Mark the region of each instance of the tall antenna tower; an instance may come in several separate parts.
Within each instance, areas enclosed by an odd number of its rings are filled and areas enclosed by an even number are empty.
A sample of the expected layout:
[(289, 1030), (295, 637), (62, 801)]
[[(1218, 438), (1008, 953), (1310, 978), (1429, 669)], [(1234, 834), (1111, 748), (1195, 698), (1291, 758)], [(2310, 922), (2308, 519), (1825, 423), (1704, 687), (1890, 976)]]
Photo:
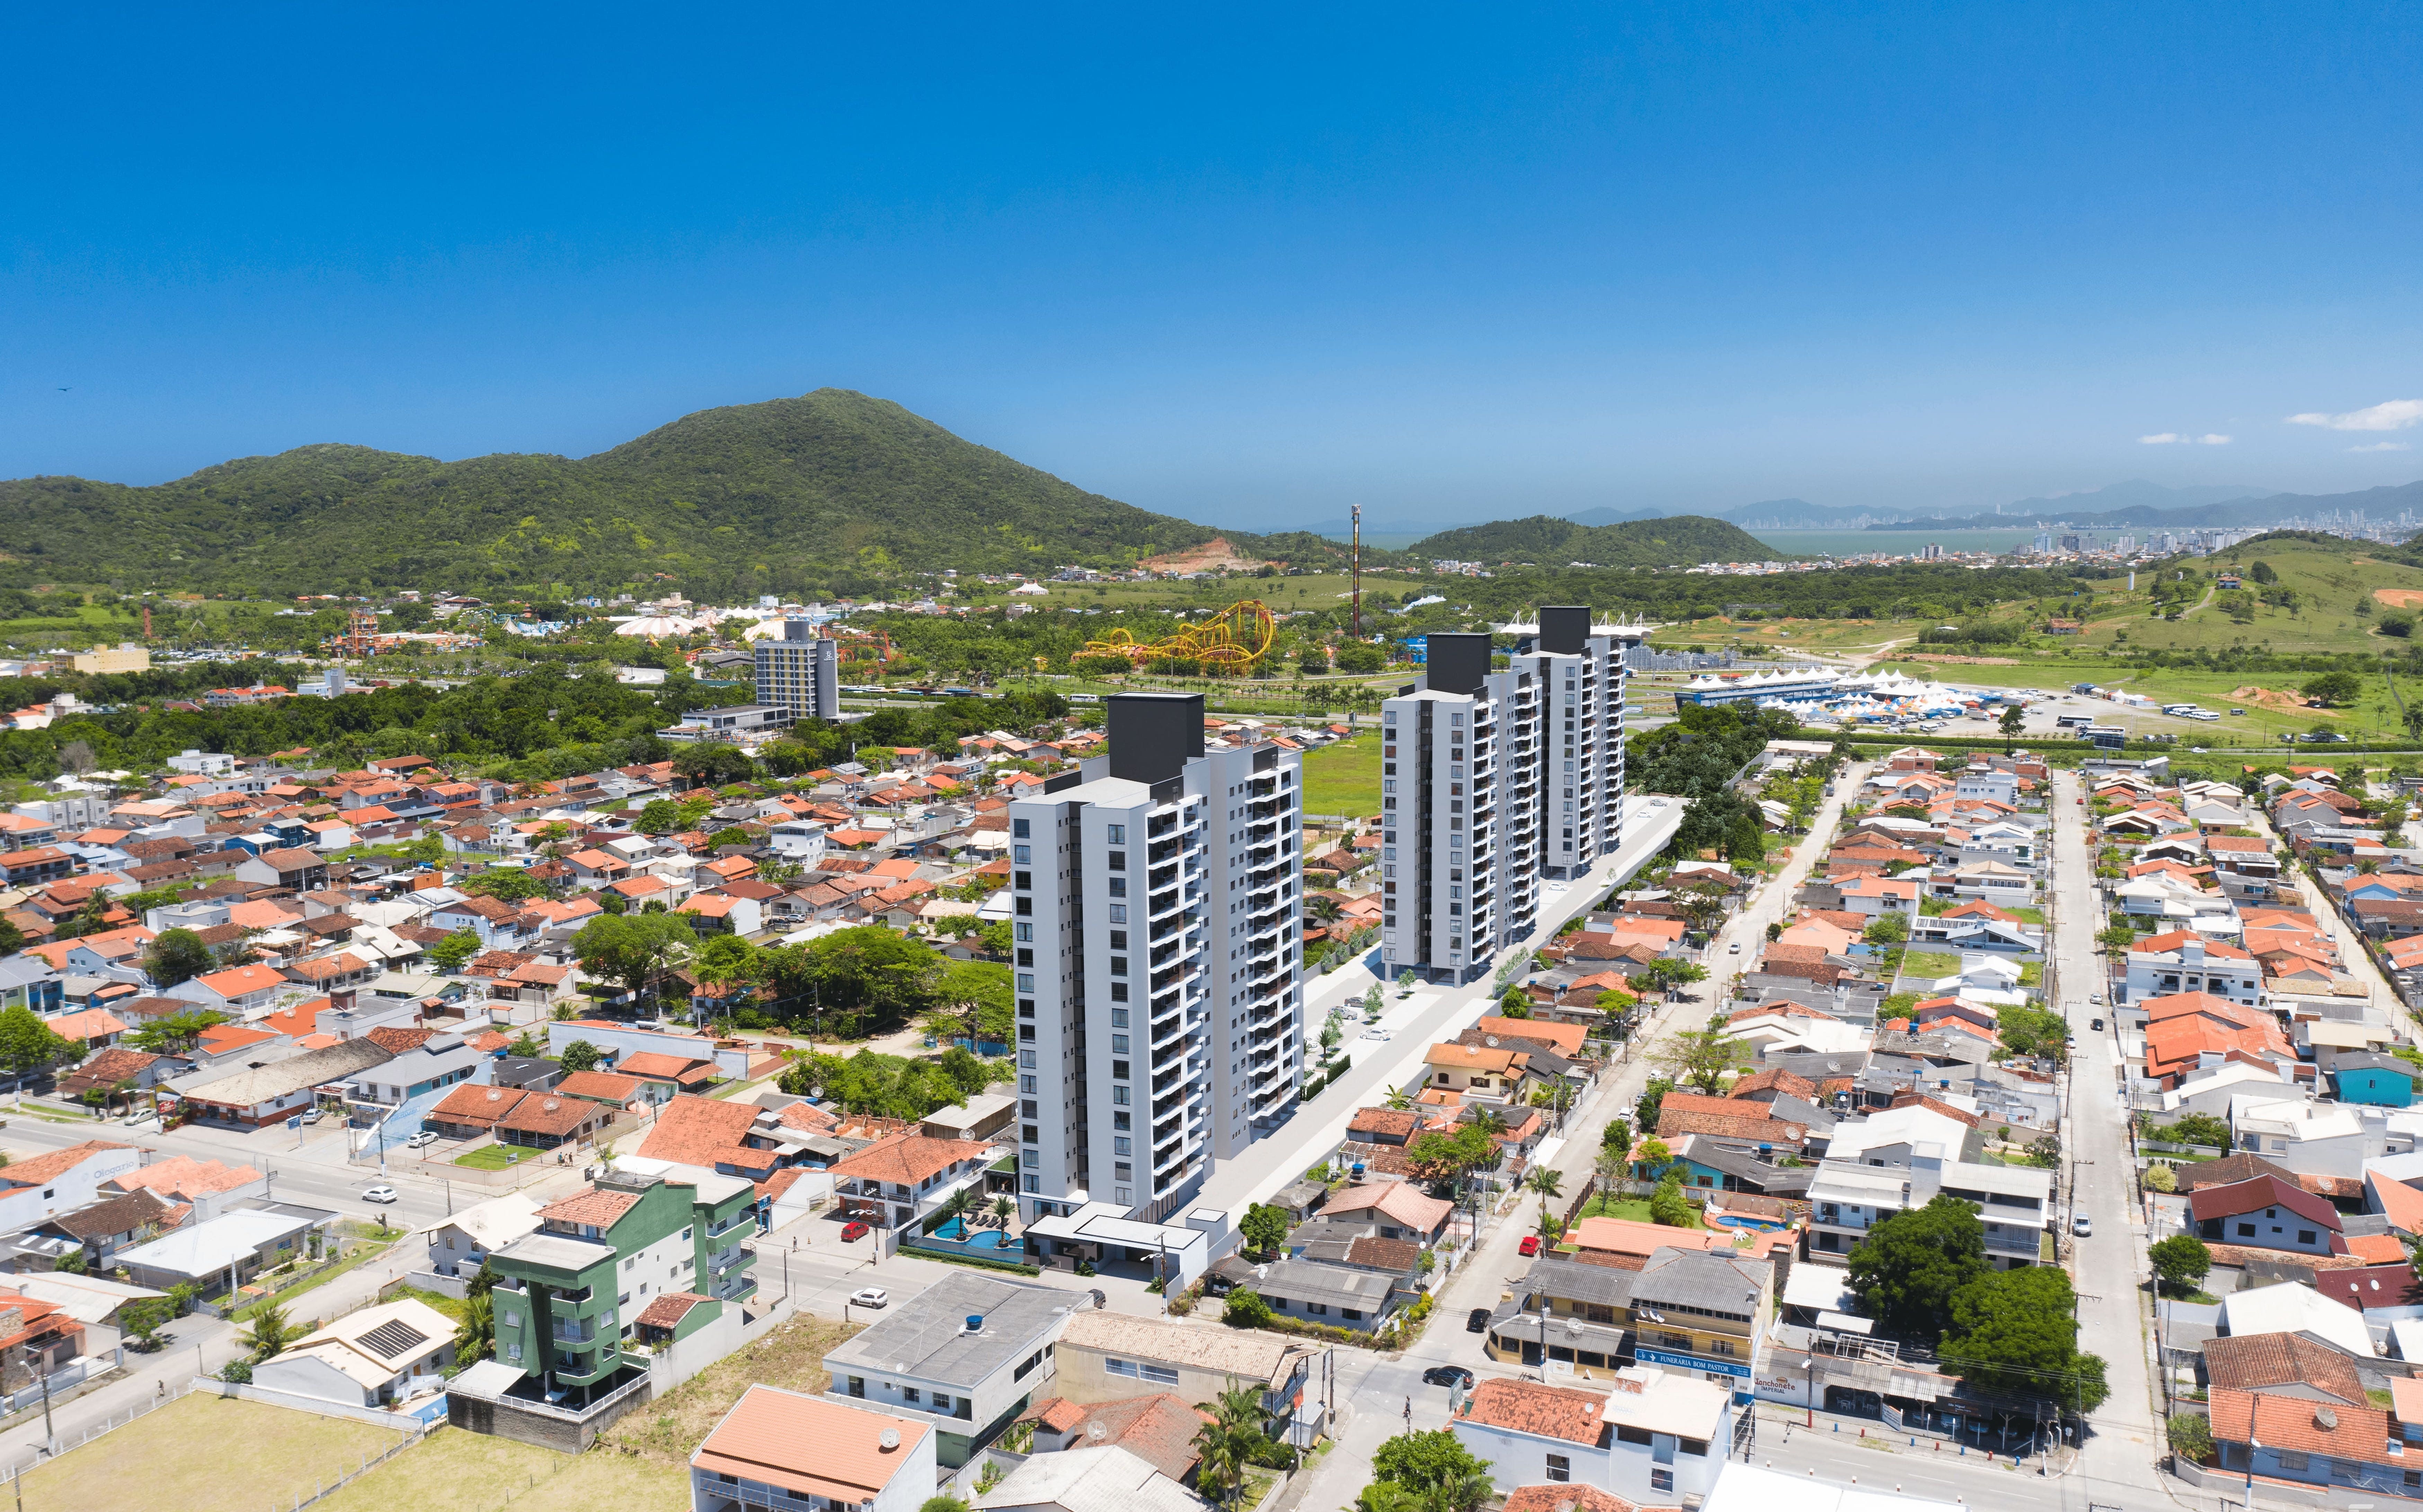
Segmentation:
[(1358, 501), (1351, 507), (1351, 514), (1353, 525), (1352, 567), (1353, 577), (1352, 633), (1358, 640), (1360, 633), (1359, 616), (1360, 601), (1360, 532), (1361, 507)]

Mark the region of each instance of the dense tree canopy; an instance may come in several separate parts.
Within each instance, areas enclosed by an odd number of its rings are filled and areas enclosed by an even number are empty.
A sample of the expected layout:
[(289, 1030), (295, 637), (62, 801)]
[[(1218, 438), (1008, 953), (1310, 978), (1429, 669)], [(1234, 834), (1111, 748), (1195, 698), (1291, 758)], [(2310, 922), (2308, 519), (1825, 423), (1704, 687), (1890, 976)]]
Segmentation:
[(1893, 1335), (1913, 1340), (1934, 1340), (1951, 1321), (1955, 1295), (1986, 1272), (1983, 1225), (1972, 1204), (1940, 1192), (1923, 1206), (1897, 1214), (1874, 1226), (1847, 1257), (1847, 1272), (1866, 1315)]

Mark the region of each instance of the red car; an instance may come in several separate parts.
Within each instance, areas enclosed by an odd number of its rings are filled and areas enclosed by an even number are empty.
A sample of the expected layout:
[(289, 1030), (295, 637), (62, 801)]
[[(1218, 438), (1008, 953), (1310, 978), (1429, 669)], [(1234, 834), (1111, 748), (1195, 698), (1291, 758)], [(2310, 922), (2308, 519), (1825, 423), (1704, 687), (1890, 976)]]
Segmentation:
[(1518, 1249), (1520, 1254), (1527, 1257), (1538, 1255), (1541, 1241), (1538, 1234), (1527, 1235), (1521, 1239)]
[(869, 1232), (869, 1225), (863, 1221), (853, 1221), (846, 1225), (841, 1234), (841, 1237), (844, 1242), (850, 1242), (865, 1236)]

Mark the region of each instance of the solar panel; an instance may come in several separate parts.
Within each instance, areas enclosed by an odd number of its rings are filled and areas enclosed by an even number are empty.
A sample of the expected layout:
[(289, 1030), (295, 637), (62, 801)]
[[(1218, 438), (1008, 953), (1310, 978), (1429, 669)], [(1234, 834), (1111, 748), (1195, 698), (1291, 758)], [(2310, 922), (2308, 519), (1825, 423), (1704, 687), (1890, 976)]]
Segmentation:
[(360, 1343), (384, 1359), (401, 1358), (412, 1352), (420, 1346), (427, 1342), (430, 1336), (406, 1323), (391, 1320), (367, 1331), (360, 1339)]

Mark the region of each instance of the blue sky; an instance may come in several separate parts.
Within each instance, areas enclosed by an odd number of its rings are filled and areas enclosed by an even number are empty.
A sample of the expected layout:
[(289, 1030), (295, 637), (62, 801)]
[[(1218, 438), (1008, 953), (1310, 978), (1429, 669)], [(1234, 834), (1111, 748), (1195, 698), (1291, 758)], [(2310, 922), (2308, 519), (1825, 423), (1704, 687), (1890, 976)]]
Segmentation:
[(1209, 522), (1267, 528), (1343, 515), (1417, 522), (1644, 505), (1711, 509), (1789, 495), (1830, 504), (1970, 508), (2134, 478), (2326, 492), (2423, 478), (2422, 411), (2373, 408), (2423, 397), (2423, 44), (2404, 7), (1825, 7), (1379, 8), (786, 8), (763, 9), (245, 8), (241, 15), (59, 8), (18, 30), (0, 235), (0, 469), (152, 482), (229, 457), (337, 440), (452, 458), (499, 450), (594, 452), (689, 411), (838, 386), (879, 394), (1090, 489)]

